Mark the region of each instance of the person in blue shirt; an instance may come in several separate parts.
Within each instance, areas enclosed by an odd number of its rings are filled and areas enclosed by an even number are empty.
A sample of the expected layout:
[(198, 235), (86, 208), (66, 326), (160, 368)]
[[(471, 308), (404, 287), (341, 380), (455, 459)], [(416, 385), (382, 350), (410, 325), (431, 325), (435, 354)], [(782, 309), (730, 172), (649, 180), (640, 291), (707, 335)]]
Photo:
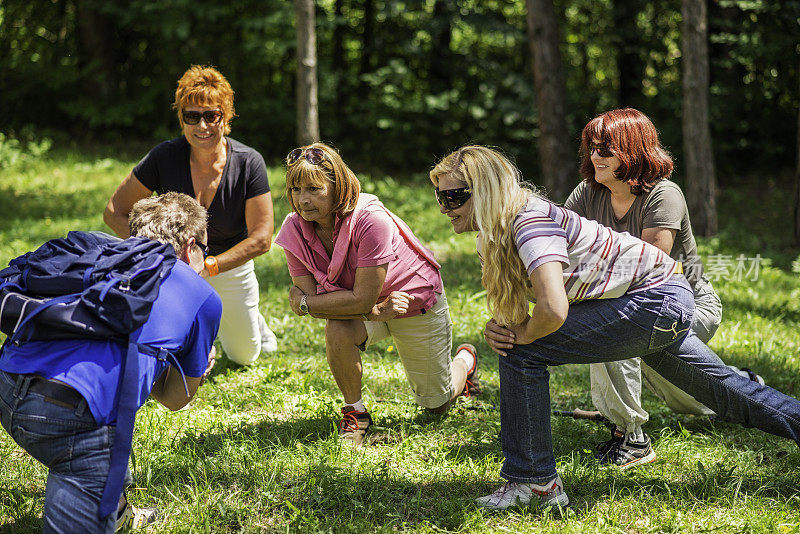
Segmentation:
[[(110, 451), (114, 441), (122, 358), (127, 350), (126, 344), (113, 340), (68, 339), (51, 341), (29, 341), (18, 346), (6, 342), (0, 355), (0, 423), (18, 444), (49, 469), (45, 494), (43, 532), (113, 532), (116, 526), (117, 513), (99, 519), (99, 507), (110, 466)], [(187, 405), (211, 370), (215, 361), (214, 341), (219, 327), (222, 305), (216, 293), (198, 274), (204, 267), (207, 213), (193, 197), (177, 192), (138, 201), (130, 214), (130, 235), (148, 238), (172, 245), (179, 259), (162, 282), (147, 322), (141, 328), (138, 343), (167, 348), (173, 353), (183, 374), (174, 365), (139, 352), (139, 408), (150, 395), (170, 410), (177, 410)]]

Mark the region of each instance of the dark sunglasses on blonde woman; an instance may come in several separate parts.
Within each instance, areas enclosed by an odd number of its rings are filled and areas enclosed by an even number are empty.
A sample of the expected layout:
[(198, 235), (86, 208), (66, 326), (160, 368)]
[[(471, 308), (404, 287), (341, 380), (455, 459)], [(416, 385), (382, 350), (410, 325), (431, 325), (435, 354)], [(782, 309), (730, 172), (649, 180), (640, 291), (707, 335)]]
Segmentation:
[(435, 195), (439, 204), (447, 210), (453, 210), (459, 208), (471, 198), (471, 190), (467, 187), (458, 188), (445, 190), (434, 189)]
[(204, 112), (194, 111), (183, 111), (182, 114), (183, 122), (190, 125), (195, 125), (199, 123), (202, 118), (207, 124), (212, 125), (217, 124), (221, 119), (223, 115), (221, 111), (217, 110), (209, 110)]
[(291, 166), (295, 163), (303, 156), (311, 165), (318, 165), (326, 159), (324, 151), (321, 148), (311, 147), (304, 150), (300, 148), (296, 148), (289, 153), (286, 158), (287, 165)]

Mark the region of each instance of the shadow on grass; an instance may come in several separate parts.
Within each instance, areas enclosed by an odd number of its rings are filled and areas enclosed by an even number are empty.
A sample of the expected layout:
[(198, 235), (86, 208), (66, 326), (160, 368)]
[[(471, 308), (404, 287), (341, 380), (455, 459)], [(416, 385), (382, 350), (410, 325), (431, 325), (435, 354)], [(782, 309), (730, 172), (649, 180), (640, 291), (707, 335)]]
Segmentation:
[[(797, 304), (793, 301), (766, 304), (754, 299), (728, 296), (724, 302), (725, 307), (729, 312), (735, 310), (741, 314), (750, 313), (764, 319), (774, 322), (778, 322), (790, 326), (800, 323), (800, 309), (797, 309)], [(789, 288), (783, 290), (789, 292)]]
[(42, 528), (42, 521), (37, 504), (45, 498), (43, 492), (36, 492), (13, 489), (1, 489), (0, 494), (0, 510), (4, 510), (11, 515), (13, 510), (13, 516), (0, 519), (0, 533), (18, 534), (40, 532)]
[(721, 351), (716, 354), (727, 364), (750, 368), (765, 379), (766, 385), (776, 389), (780, 392), (797, 398), (800, 394), (800, 383), (797, 379), (799, 374), (795, 363), (774, 356), (770, 353), (765, 352), (757, 356), (747, 351), (747, 347)]
[[(261, 452), (296, 447), (300, 445), (317, 445), (334, 439), (339, 418), (334, 412), (328, 416), (319, 413), (308, 416), (285, 420), (266, 419), (257, 423), (244, 423), (216, 428), (211, 431), (185, 435), (180, 441), (178, 447), (188, 449), (193, 457), (212, 457), (224, 452), (231, 442), (254, 444)], [(479, 443), (485, 438), (486, 430), (478, 424), (464, 428), (461, 416), (469, 411), (487, 411), (493, 417), (499, 417), (493, 409), (485, 410), (481, 407), (459, 406), (446, 415), (435, 415), (423, 410), (409, 418), (404, 415), (386, 414), (377, 419), (366, 436), (366, 445), (380, 445), (398, 443), (410, 434), (429, 431), (444, 433), (450, 431), (454, 434), (458, 431), (459, 441), (454, 446), (458, 456), (479, 460), (498, 450), (498, 442), (494, 440), (488, 444)]]
[[(373, 531), (426, 525), (448, 530), (464, 530), (475, 520), (474, 498), (494, 491), (501, 481), (494, 474), (485, 477), (487, 456), (500, 457), (499, 437), (487, 431), (485, 424), (464, 425), (462, 418), (474, 412), (497, 418), (491, 406), (474, 406), (465, 403), (457, 405), (446, 418), (421, 412), (407, 416), (390, 414), (383, 418), (362, 449), (354, 451), (335, 442), (335, 417), (319, 413), (291, 420), (219, 426), (209, 432), (185, 435), (174, 448), (181, 451), (174, 461), (153, 464), (153, 486), (168, 482), (171, 487), (197, 484), (200, 479), (213, 494), (230, 492), (247, 497), (238, 507), (266, 507), (271, 515), (292, 524), (294, 530)], [(797, 495), (796, 470), (782, 455), (766, 456), (752, 469), (737, 461), (738, 441), (732, 438), (717, 462), (697, 468), (689, 463), (688, 468), (671, 474), (672, 466), (659, 464), (628, 471), (601, 468), (587, 450), (608, 432), (600, 425), (584, 421), (553, 418), (554, 445), (576, 518), (593, 514), (593, 508), (630, 496), (646, 501), (651, 506), (690, 510), (700, 502), (723, 506), (750, 496), (786, 501)], [(431, 466), (404, 465), (407, 452), (394, 455), (393, 439), (429, 430), (446, 435), (451, 430), (458, 435), (444, 456), (429, 459), (424, 450), (413, 455)], [(721, 430), (704, 418), (688, 418), (695, 430), (713, 434)], [(465, 472), (449, 468), (454, 464), (463, 464), (468, 457), (478, 469)], [(536, 522), (541, 514), (525, 510), (520, 513)], [(484, 515), (502, 522), (508, 512)], [(682, 428), (673, 418), (665, 423)], [(670, 436), (664, 443), (681, 438)]]
[[(89, 191), (61, 192), (54, 194), (48, 191), (26, 192), (21, 193), (7, 188), (0, 188), (0, 213), (4, 214), (0, 220), (0, 230), (10, 230), (18, 227), (26, 221), (40, 221), (47, 218), (51, 218), (55, 220), (93, 217), (103, 212), (101, 207), (98, 211), (95, 206), (100, 205), (109, 193), (98, 187)], [(86, 228), (73, 228), (77, 230), (86, 230)]]

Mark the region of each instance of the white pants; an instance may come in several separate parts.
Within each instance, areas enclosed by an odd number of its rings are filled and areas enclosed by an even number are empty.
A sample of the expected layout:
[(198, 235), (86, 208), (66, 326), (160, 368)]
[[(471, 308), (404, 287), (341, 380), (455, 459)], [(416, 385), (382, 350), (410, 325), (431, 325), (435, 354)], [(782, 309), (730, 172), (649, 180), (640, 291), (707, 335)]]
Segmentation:
[[(657, 373), (638, 358), (604, 363), (590, 364), (591, 391), (593, 403), (597, 409), (625, 433), (640, 439), (644, 436), (640, 426), (649, 420), (649, 415), (641, 406), (641, 388), (642, 382), (674, 412), (698, 415), (714, 415), (713, 411)], [(720, 299), (709, 282), (695, 296), (696, 309), (692, 329), (705, 344), (712, 338), (720, 324), (722, 316), (722, 307)]]
[(261, 332), (260, 323), (265, 321), (259, 311), (259, 287), (254, 270), (254, 262), (250, 260), (240, 266), (206, 279), (222, 299), (223, 309), (219, 331), (219, 337), (224, 351), (228, 358), (241, 365), (252, 364), (258, 357), (261, 351)]

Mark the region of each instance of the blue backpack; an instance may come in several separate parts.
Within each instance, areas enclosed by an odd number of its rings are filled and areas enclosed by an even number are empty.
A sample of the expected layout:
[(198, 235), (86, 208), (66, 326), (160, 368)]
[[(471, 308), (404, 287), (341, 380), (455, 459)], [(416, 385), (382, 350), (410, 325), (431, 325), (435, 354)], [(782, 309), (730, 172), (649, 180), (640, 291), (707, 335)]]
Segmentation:
[(141, 327), (147, 320), (162, 283), (177, 260), (172, 245), (137, 237), (122, 240), (100, 232), (77, 232), (49, 241), (34, 251), (15, 258), (0, 274), (0, 329), (7, 337), (5, 343), (21, 344), (31, 340), (42, 341), (82, 338), (117, 340), (128, 349), (122, 363), (116, 436), (111, 453), (111, 467), (100, 504), (100, 518), (116, 511), (131, 451), (133, 429), (138, 403), (138, 351), (166, 361), (169, 357), (177, 364), (173, 355), (164, 349), (138, 343), (137, 338)]

